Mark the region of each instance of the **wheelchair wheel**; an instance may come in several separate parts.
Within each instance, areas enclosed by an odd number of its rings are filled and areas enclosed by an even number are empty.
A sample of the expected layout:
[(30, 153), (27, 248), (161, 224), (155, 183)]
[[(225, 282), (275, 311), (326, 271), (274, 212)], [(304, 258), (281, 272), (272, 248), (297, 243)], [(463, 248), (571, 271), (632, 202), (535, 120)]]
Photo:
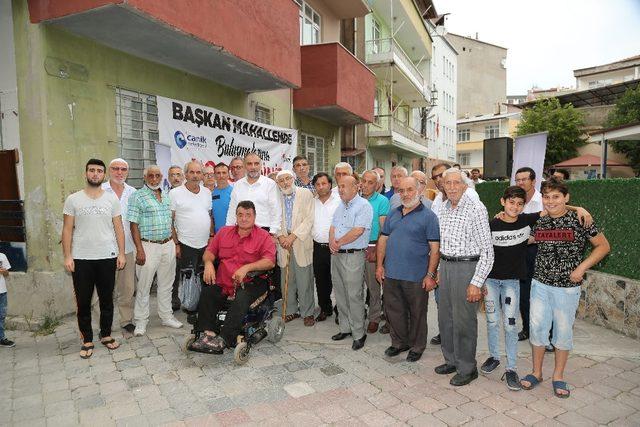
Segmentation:
[(234, 352), (234, 360), (236, 364), (240, 365), (244, 365), (249, 359), (249, 345), (245, 342), (241, 342), (236, 345)]
[(190, 350), (189, 351), (190, 346), (194, 343), (196, 339), (195, 335), (191, 334), (189, 335), (188, 335), (183, 345), (183, 346), (182, 350), (185, 352), (189, 352)]
[(285, 324), (284, 320), (280, 316), (274, 315), (269, 321), (267, 327), (267, 338), (270, 342), (275, 343), (279, 342), (284, 334)]

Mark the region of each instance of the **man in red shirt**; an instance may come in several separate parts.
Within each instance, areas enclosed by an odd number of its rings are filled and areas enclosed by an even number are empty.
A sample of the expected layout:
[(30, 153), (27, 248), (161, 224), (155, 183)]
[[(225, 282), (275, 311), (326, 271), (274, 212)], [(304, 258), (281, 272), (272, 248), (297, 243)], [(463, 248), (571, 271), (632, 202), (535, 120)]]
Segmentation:
[[(242, 321), (252, 303), (268, 290), (268, 282), (261, 280), (251, 280), (247, 273), (268, 270), (275, 267), (275, 245), (269, 233), (255, 225), (256, 211), (252, 201), (241, 201), (236, 207), (236, 225), (222, 227), (210, 242), (203, 255), (204, 267), (204, 281), (207, 286), (203, 287), (200, 297), (197, 329), (203, 331), (201, 337), (190, 346), (193, 350), (222, 355), (224, 348), (236, 345), (237, 336), (242, 332)], [(231, 302), (221, 329), (217, 324), (216, 319), (226, 300), (236, 295)], [(217, 271), (213, 264), (217, 258), (220, 262)]]

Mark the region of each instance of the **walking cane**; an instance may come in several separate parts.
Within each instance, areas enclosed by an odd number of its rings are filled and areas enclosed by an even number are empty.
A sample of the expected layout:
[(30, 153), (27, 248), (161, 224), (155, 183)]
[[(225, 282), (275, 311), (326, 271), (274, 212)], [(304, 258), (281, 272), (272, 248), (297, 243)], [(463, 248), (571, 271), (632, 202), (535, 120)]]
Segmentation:
[(287, 307), (287, 303), (288, 297), (287, 299), (288, 291), (288, 278), (289, 264), (290, 258), (288, 252), (287, 255), (287, 263), (285, 267), (284, 291), (283, 300), (283, 308), (282, 319), (285, 320)]

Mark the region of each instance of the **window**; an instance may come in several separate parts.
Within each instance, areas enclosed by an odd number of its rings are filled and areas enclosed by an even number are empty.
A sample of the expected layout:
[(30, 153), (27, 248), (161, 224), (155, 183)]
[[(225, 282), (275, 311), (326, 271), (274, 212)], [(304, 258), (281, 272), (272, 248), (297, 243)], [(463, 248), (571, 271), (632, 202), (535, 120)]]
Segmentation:
[(464, 129), (459, 129), (458, 132), (458, 142), (463, 142), (470, 141), (470, 129), (468, 128)]
[(262, 123), (271, 125), (272, 123), (272, 110), (262, 105), (256, 104), (255, 111), (255, 121)]
[(299, 132), (299, 146), (298, 148), (299, 154), (304, 156), (308, 159), (310, 171), (309, 172), (310, 176), (312, 176), (319, 172), (328, 170), (328, 154), (324, 144), (324, 138), (306, 134)]
[(499, 125), (488, 125), (486, 126), (485, 127), (485, 139), (494, 138), (500, 137), (499, 136)]
[(156, 97), (152, 95), (116, 88), (116, 117), (117, 135), (120, 146), (120, 156), (129, 163), (129, 172), (128, 183), (137, 188), (143, 186), (143, 174), (144, 168), (156, 163), (155, 150), (155, 145), (159, 140), (157, 106)]
[(374, 18), (372, 18), (372, 34), (371, 34), (373, 42), (372, 45), (372, 53), (375, 54), (379, 53), (380, 49), (381, 37), (380, 23)]
[(458, 153), (458, 163), (462, 166), (469, 166), (470, 164), (471, 153)]
[(314, 10), (303, 0), (295, 0), (299, 7), (300, 11), (299, 17), (300, 19), (300, 45), (316, 44), (321, 42), (320, 32), (321, 30), (321, 19), (319, 14)]

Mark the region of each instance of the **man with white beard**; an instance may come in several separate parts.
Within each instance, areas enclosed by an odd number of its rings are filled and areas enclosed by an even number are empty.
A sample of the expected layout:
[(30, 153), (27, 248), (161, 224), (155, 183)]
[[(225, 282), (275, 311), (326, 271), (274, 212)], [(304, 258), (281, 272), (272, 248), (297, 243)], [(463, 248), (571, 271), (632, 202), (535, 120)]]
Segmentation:
[(376, 278), (384, 285), (384, 309), (390, 329), (391, 346), (386, 349), (385, 356), (392, 357), (409, 350), (406, 360), (414, 363), (421, 358), (427, 343), (427, 321), (428, 293), (436, 287), (436, 273), (439, 261), (439, 243), (440, 237), (438, 220), (433, 211), (422, 204), (418, 180), (412, 176), (400, 179), (396, 189), (401, 198), (401, 206), (390, 211), (378, 240)]

